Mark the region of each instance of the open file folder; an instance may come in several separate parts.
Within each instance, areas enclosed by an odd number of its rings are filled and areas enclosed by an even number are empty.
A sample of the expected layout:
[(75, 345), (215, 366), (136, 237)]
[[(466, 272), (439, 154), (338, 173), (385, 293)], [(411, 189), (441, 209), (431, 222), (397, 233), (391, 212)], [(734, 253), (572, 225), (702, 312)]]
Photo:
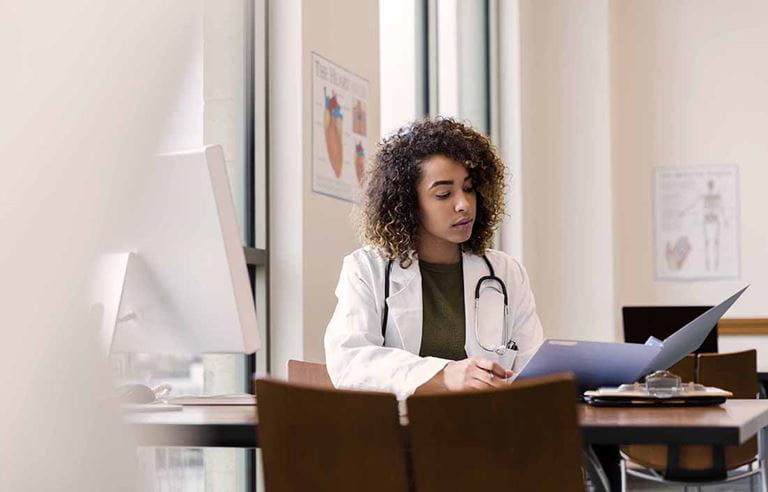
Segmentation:
[(718, 305), (710, 309), (678, 330), (661, 342), (641, 344), (629, 343), (614, 343), (547, 339), (522, 369), (516, 379), (524, 379), (559, 372), (573, 372), (580, 390), (631, 383), (652, 372), (667, 369), (698, 348), (723, 315), (748, 287), (748, 285)]

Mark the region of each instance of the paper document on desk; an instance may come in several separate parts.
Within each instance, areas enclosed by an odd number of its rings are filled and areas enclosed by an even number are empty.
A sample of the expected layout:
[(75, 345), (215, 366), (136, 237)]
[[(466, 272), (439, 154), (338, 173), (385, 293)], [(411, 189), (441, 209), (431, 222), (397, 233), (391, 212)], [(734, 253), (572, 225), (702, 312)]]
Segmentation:
[(516, 379), (524, 379), (559, 372), (573, 372), (580, 390), (631, 383), (654, 371), (667, 369), (699, 347), (723, 315), (748, 287), (745, 287), (718, 305), (710, 309), (672, 334), (662, 342), (654, 338), (649, 339), (646, 344), (597, 342), (564, 340), (546, 340), (522, 369)]
[(646, 340), (645, 345), (648, 346), (652, 346), (663, 347), (663, 341), (660, 340), (655, 337), (651, 336)]

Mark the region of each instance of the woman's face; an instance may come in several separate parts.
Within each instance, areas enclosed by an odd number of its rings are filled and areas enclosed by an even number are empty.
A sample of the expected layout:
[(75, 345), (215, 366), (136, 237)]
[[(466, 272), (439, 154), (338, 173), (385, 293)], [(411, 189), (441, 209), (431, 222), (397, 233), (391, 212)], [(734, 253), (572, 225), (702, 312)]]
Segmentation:
[(445, 242), (460, 244), (470, 239), (474, 224), (476, 209), (476, 194), (467, 169), (457, 161), (441, 155), (435, 155), (423, 161), (422, 166), (421, 178), (416, 187), (418, 196), (420, 225), (419, 238), (421, 242)]

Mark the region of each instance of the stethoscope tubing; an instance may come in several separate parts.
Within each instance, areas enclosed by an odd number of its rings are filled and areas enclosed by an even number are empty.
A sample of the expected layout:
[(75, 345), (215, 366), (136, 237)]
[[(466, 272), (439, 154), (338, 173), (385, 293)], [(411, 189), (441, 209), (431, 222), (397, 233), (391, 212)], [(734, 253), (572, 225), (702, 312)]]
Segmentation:
[[(502, 279), (496, 276), (493, 268), (486, 255), (481, 255), (489, 270), (489, 275), (481, 277), (476, 284), (474, 295), (474, 325), (476, 341), (481, 348), (486, 351), (495, 353), (501, 356), (508, 350), (517, 351), (518, 349), (517, 344), (508, 336), (509, 332), (508, 319), (509, 315), (508, 296), (506, 286)], [(484, 282), (496, 282), (500, 288), (503, 295), (504, 307), (503, 327), (502, 331), (501, 342), (497, 347), (486, 347), (481, 341), (478, 330), (478, 317), (480, 296), (480, 292)], [(389, 296), (390, 279), (390, 275), (393, 264), (393, 260), (389, 260), (385, 270), (385, 297), (382, 323), (381, 330), (383, 340), (386, 334), (386, 328), (388, 317), (388, 305), (387, 300)]]

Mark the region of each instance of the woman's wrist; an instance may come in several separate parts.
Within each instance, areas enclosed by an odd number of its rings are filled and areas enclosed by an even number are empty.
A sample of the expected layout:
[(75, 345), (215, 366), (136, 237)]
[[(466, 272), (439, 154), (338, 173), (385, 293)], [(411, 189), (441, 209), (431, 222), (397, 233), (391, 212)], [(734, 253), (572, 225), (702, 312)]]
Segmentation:
[(449, 391), (445, 384), (445, 368), (454, 363), (455, 362), (449, 362), (445, 367), (438, 372), (431, 378), (416, 389), (414, 393), (417, 394), (441, 392)]

